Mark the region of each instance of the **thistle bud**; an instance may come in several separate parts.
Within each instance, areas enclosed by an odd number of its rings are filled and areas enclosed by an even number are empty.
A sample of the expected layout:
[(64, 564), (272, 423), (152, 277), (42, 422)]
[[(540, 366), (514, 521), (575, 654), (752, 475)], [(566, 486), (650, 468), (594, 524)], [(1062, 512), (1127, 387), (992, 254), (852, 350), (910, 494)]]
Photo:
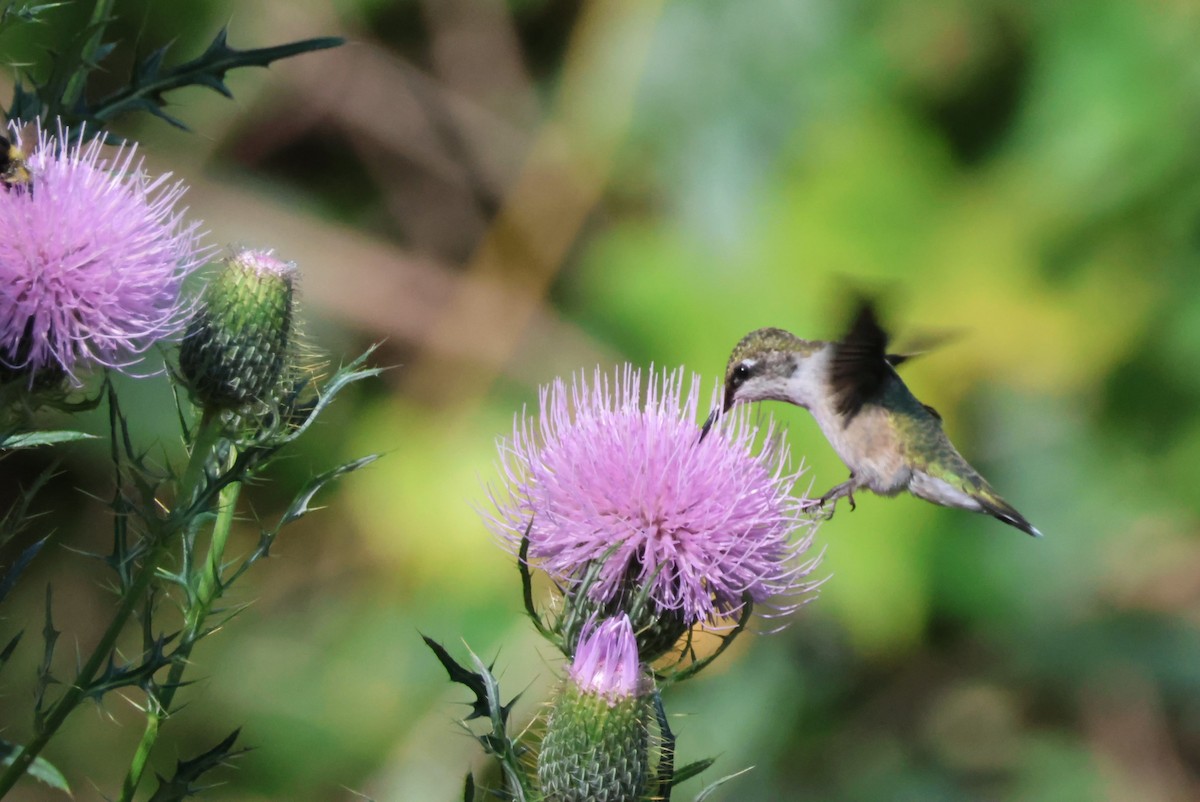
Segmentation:
[(199, 306), (189, 322), (179, 356), (181, 373), (196, 401), (206, 407), (239, 411), (255, 403), (270, 401), (294, 355), (293, 334), (295, 265), (278, 260), (270, 252), (243, 250), (227, 260), (206, 287)]
[[(630, 579), (615, 599), (600, 602), (591, 596), (586, 585), (568, 592), (565, 601), (570, 614), (562, 617), (563, 622), (583, 622), (621, 615), (627, 615), (635, 632), (637, 652), (643, 662), (651, 663), (671, 651), (679, 640), (690, 628), (683, 612), (676, 609), (660, 608), (651, 601), (638, 603), (635, 599), (646, 590)], [(574, 629), (563, 632), (565, 642), (569, 648), (575, 644), (581, 633), (578, 629), (587, 625), (577, 623)]]
[(568, 673), (568, 677), (549, 714), (538, 762), (538, 775), (546, 799), (555, 802), (623, 802), (640, 799), (648, 788), (651, 708), (649, 678), (638, 657), (636, 640), (628, 616), (609, 619), (583, 633)]

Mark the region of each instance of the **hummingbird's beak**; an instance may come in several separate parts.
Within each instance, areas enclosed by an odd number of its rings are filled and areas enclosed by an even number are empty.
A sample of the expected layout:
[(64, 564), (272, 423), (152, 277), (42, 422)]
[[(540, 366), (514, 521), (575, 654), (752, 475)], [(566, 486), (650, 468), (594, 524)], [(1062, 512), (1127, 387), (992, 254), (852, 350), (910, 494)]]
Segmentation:
[(718, 419), (724, 414), (728, 413), (734, 404), (734, 394), (733, 389), (727, 386), (724, 395), (720, 411), (714, 408), (710, 413), (703, 425), (699, 442), (702, 442)]

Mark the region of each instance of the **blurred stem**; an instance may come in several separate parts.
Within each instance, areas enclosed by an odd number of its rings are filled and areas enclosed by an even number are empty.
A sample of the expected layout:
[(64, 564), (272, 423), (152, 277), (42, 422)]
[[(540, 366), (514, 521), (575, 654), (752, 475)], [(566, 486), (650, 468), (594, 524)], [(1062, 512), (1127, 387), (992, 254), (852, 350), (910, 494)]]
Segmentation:
[(149, 535), (154, 544), (121, 599), (121, 603), (93, 652), (46, 717), (42, 728), (20, 752), (0, 777), (0, 797), (4, 796), (24, 774), (68, 716), (89, 693), (96, 676), (111, 657), (117, 640), (134, 610), (143, 602), (161, 561), (168, 552), (175, 535), (187, 525), (191, 516), (182, 513), (193, 509), (198, 495), (203, 492), (204, 465), (223, 432), (219, 416), (206, 414), (202, 419), (180, 487), (176, 507), (165, 519), (148, 519), (153, 528)]
[(81, 52), (81, 64), (68, 81), (63, 97), (63, 109), (72, 109), (82, 95), (88, 74), (95, 64), (96, 56), (103, 41), (103, 37), (107, 22), (110, 18), (114, 0), (96, 0), (89, 23), (94, 30)]
[(148, 703), (146, 728), (135, 753), (123, 786), (120, 802), (132, 802), (157, 739), (161, 723), (170, 713), (176, 690), (180, 687), (193, 647), (205, 634), (205, 624), (215, 602), (225, 590), (220, 578), (223, 556), (241, 488), (241, 482), (233, 482), (223, 488), (220, 494), (218, 514), (212, 533), (208, 556), (203, 566), (197, 569), (193, 584), (196, 590), (185, 616), (185, 629), (179, 646), (173, 656), (167, 679), (156, 696)]

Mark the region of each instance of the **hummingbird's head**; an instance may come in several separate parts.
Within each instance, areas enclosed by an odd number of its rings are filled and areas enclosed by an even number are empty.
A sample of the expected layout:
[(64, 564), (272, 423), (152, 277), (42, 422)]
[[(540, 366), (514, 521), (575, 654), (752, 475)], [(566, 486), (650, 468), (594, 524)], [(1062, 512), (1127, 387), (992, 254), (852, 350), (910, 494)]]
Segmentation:
[(784, 330), (776, 328), (763, 328), (746, 335), (733, 350), (726, 369), (723, 411), (727, 412), (735, 403), (762, 400), (780, 400), (807, 406), (807, 393), (798, 393), (809, 371), (805, 370), (810, 358), (821, 350), (826, 343), (801, 339)]
[(804, 406), (809, 406), (817, 381), (817, 371), (813, 370), (814, 357), (829, 343), (801, 339), (784, 330), (776, 328), (762, 328), (747, 334), (734, 348), (726, 368), (723, 407), (719, 410), (713, 409), (702, 427), (701, 440), (707, 435), (719, 416), (729, 411), (735, 403), (765, 400), (780, 400)]

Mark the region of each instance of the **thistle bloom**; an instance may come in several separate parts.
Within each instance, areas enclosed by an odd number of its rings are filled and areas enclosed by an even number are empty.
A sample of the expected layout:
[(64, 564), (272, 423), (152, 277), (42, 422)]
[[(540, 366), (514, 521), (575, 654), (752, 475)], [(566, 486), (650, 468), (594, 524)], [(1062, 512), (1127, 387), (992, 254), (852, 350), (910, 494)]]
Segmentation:
[(639, 666), (637, 644), (629, 618), (623, 615), (584, 630), (566, 681), (550, 710), (538, 760), (538, 777), (547, 799), (556, 802), (621, 802), (643, 798), (650, 772), (648, 766), (651, 708), (649, 697), (650, 684)]
[[(515, 552), (528, 532), (528, 554), (571, 595), (582, 588), (599, 605), (626, 600), (644, 588), (659, 614), (676, 615), (684, 627), (703, 622), (712, 624), (741, 613), (746, 597), (779, 613), (794, 609), (797, 597), (811, 587), (803, 581), (819, 561), (815, 558), (801, 564), (800, 555), (809, 547), (815, 523), (802, 515), (809, 502), (790, 495), (798, 474), (786, 472), (787, 454), (783, 446), (759, 452), (754, 447), (756, 432), (744, 414), (731, 415), (703, 441), (696, 420), (699, 403), (699, 379), (694, 376), (685, 394), (682, 370), (649, 378), (643, 405), (641, 373), (628, 366), (611, 378), (597, 371), (591, 384), (578, 377), (569, 389), (560, 379), (541, 391), (539, 422), (518, 416), (512, 437), (499, 446), (507, 494), (492, 494), (497, 511), (488, 524)], [(796, 528), (808, 529), (802, 537), (790, 537)]]
[(181, 182), (170, 183), (168, 174), (151, 179), (142, 170), (134, 146), (119, 148), (110, 160), (103, 158), (101, 141), (71, 144), (67, 131), (60, 127), (55, 136), (39, 130), (36, 147), (26, 161), (31, 184), (0, 189), (0, 364), (33, 375), (45, 370), (62, 371), (77, 382), (77, 370), (90, 364), (126, 369), (154, 343), (178, 331), (189, 312), (179, 295), (184, 278), (204, 261), (206, 254), (198, 248), (198, 224), (184, 222), (184, 210), (176, 207), (185, 189)]

